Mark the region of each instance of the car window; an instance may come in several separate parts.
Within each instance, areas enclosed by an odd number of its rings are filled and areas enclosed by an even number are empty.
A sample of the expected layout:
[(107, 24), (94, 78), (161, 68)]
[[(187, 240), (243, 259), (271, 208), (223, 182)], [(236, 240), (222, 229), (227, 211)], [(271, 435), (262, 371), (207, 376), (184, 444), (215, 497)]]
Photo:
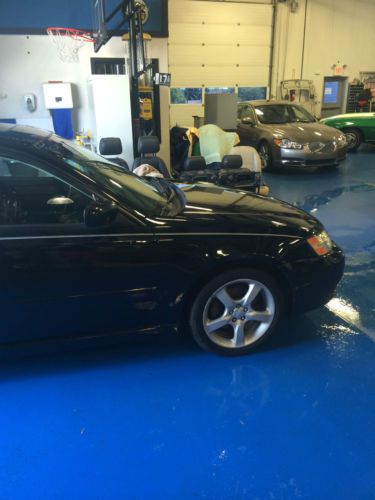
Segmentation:
[(291, 121), (294, 122), (305, 122), (303, 123), (315, 122), (315, 118), (306, 110), (301, 106), (293, 105), (294, 106), (290, 106), (290, 113)]
[(25, 224), (68, 224), (83, 223), (85, 209), (93, 200), (90, 196), (42, 169), (34, 165), (6, 157), (0, 157), (0, 224), (4, 225)]
[(251, 118), (254, 122), (255, 120), (253, 109), (252, 107), (248, 105), (245, 105), (240, 107), (240, 114), (239, 118), (242, 119), (247, 118)]
[(169, 182), (161, 180), (157, 183), (144, 177), (139, 177), (95, 153), (77, 145), (72, 141), (68, 141), (52, 134), (48, 141), (38, 145), (38, 151), (47, 154), (54, 159), (58, 158), (71, 171), (79, 171), (96, 187), (102, 190), (110, 191), (129, 208), (144, 215), (153, 217), (162, 216), (175, 216), (183, 210), (182, 193), (177, 194), (174, 189), (165, 188)]
[(258, 118), (261, 123), (266, 124), (277, 124), (286, 123), (290, 120), (289, 115), (288, 106), (280, 104), (282, 105), (264, 105), (256, 106), (255, 111)]

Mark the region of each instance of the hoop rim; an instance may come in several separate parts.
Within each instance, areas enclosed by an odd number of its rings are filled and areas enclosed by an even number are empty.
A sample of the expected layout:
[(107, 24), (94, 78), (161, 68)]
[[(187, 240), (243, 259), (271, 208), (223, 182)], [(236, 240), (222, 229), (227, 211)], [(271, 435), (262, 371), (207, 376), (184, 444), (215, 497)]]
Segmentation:
[(93, 43), (95, 41), (93, 36), (90, 32), (83, 30), (74, 28), (60, 27), (48, 27), (46, 30), (47, 34), (51, 36), (55, 36), (57, 35), (69, 37), (77, 41)]

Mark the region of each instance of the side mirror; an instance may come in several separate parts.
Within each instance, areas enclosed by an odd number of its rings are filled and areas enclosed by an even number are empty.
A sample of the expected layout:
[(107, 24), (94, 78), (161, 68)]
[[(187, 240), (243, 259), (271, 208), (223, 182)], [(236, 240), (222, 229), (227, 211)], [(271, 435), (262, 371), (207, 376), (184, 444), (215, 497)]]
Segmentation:
[(250, 117), (244, 117), (243, 119), (242, 117), (241, 123), (247, 125), (254, 126), (255, 124), (254, 120)]
[(93, 203), (85, 208), (84, 213), (84, 223), (89, 227), (109, 226), (114, 220), (118, 212), (117, 206), (113, 203), (103, 204), (97, 203)]
[(63, 196), (56, 196), (58, 197), (51, 198), (47, 201), (47, 205), (62, 206), (74, 204), (74, 202), (71, 198)]

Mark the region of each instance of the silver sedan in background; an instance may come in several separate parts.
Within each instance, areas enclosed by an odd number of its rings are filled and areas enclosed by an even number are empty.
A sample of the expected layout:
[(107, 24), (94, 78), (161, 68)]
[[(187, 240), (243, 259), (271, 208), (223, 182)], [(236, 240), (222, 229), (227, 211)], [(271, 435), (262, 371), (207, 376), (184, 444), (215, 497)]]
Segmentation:
[(347, 146), (345, 135), (338, 130), (322, 124), (302, 106), (288, 102), (268, 101), (251, 101), (239, 103), (238, 110), (237, 131), (240, 136), (241, 144), (255, 147), (262, 158), (265, 170), (274, 167), (302, 167), (307, 168), (316, 167), (337, 166), (339, 162), (345, 158)]

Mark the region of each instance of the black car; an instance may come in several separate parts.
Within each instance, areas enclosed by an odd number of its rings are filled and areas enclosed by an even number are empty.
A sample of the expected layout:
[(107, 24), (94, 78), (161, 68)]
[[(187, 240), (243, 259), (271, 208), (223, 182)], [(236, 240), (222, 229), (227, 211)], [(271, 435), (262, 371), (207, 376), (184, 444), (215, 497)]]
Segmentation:
[(0, 282), (1, 344), (9, 344), (56, 338), (89, 337), (125, 332), (149, 332), (165, 327), (180, 329), (189, 326), (195, 340), (204, 348), (221, 354), (242, 354), (252, 350), (274, 331), (281, 314), (306, 311), (323, 305), (331, 298), (343, 272), (344, 258), (342, 251), (330, 239), (321, 223), (303, 211), (277, 200), (203, 183), (177, 186), (170, 181), (140, 178), (90, 151), (46, 131), (12, 125), (0, 125)]

